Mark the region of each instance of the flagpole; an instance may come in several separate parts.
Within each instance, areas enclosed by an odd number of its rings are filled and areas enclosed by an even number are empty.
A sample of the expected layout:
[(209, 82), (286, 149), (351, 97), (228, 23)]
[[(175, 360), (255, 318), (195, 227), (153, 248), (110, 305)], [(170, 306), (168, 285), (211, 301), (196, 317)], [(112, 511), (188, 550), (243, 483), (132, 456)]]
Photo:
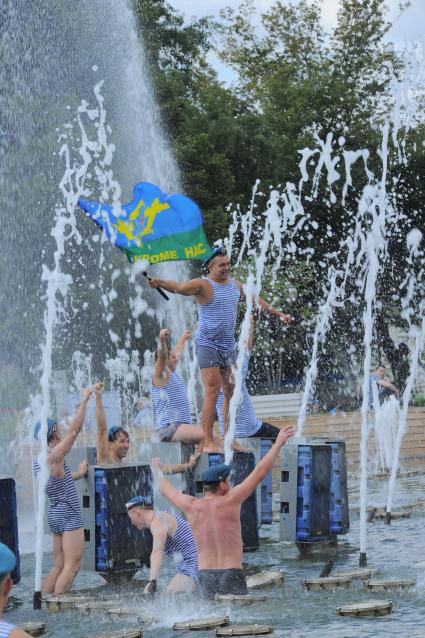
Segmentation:
[[(158, 287), (156, 287), (156, 289), (163, 298), (168, 301), (169, 299), (168, 295), (166, 294), (162, 288)], [(146, 270), (145, 272), (144, 270), (142, 274), (146, 277), (148, 281), (151, 281), (153, 279), (147, 274)]]

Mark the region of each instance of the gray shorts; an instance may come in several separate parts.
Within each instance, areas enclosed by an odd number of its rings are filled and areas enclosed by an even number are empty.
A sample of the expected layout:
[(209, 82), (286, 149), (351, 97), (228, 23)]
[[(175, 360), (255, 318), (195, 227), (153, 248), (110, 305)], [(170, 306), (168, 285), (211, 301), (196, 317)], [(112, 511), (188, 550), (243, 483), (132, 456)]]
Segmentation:
[(236, 361), (236, 350), (230, 351), (226, 351), (211, 347), (196, 345), (196, 355), (200, 369), (205, 368), (217, 367), (225, 369), (231, 368)]
[(157, 430), (157, 432), (160, 442), (171, 442), (173, 437), (177, 430), (182, 424), (171, 424), (169, 425), (164, 427)]

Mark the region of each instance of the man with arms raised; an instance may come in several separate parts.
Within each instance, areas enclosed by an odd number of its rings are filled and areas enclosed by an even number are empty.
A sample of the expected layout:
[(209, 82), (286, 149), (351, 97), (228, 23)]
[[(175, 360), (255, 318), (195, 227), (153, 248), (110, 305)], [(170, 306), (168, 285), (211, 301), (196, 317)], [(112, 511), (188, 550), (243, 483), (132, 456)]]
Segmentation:
[[(185, 514), (193, 532), (198, 554), (198, 581), (202, 594), (207, 597), (212, 597), (216, 594), (247, 594), (246, 583), (242, 568), (243, 549), (240, 518), (241, 505), (251, 494), (272, 468), (279, 455), (281, 449), (294, 432), (293, 427), (287, 427), (281, 430), (273, 446), (244, 481), (235, 487), (231, 487), (228, 478), (230, 471), (229, 465), (214, 466), (203, 472), (202, 479), (204, 486), (204, 496), (200, 499), (182, 494), (165, 479), (161, 478), (159, 486), (161, 492), (171, 503)], [(152, 470), (159, 474), (160, 459), (152, 459)]]
[[(201, 412), (201, 419), (204, 436), (203, 451), (208, 452), (222, 451), (213, 437), (213, 428), (218, 391), (222, 388), (224, 397), (223, 406), (223, 423), (227, 425), (230, 399), (233, 389), (231, 378), (231, 366), (235, 359), (235, 334), (238, 304), (241, 296), (244, 296), (243, 286), (240, 282), (230, 277), (230, 260), (224, 245), (215, 248), (205, 263), (209, 271), (208, 277), (190, 280), (185, 282), (152, 278), (149, 282), (150, 287), (155, 288), (160, 287), (168, 291), (186, 296), (194, 296), (198, 306), (198, 328), (195, 336), (196, 352), (204, 389), (204, 400)], [(286, 323), (292, 323), (292, 317), (281, 312), (259, 297), (258, 302), (261, 308), (269, 314), (277, 316)]]
[(171, 332), (167, 329), (161, 329), (159, 336), (159, 344), (156, 355), (156, 359), (152, 383), (152, 395), (154, 415), (154, 428), (158, 435), (161, 442), (180, 441), (186, 443), (200, 443), (203, 438), (203, 433), (200, 427), (192, 425), (190, 405), (186, 387), (182, 378), (176, 371), (177, 364), (182, 354), (185, 343), (191, 335), (190, 330), (185, 330), (173, 349), (169, 349), (167, 342)]
[(97, 382), (93, 387), (95, 395), (95, 413), (97, 428), (97, 464), (113, 464), (122, 463), (128, 454), (130, 446), (129, 433), (121, 426), (113, 426), (107, 429), (107, 421), (102, 397), (105, 385), (101, 382)]

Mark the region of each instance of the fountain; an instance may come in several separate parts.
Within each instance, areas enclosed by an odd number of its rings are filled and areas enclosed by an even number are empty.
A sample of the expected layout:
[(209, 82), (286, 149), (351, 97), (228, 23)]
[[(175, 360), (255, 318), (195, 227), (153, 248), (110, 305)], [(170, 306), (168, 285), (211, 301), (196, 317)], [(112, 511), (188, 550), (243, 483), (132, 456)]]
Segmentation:
[[(169, 190), (179, 190), (179, 173), (160, 129), (141, 46), (137, 39), (132, 13), (125, 0), (112, 3), (81, 1), (76, 8), (61, 0), (53, 5), (37, 0), (30, 5), (5, 3), (9, 38), (20, 37), (6, 46), (10, 68), (22, 69), (8, 98), (7, 144), (10, 152), (5, 156), (0, 175), (3, 209), (18, 211), (7, 223), (8, 243), (3, 255), (5, 292), (14, 302), (13, 311), (34, 326), (7, 352), (0, 352), (0, 366), (18, 360), (24, 372), (26, 387), (33, 391), (39, 378), (42, 394), (33, 397), (27, 431), (37, 416), (42, 422), (41, 441), (52, 409), (51, 393), (55, 366), (72, 371), (74, 386), (101, 376), (122, 394), (124, 423), (130, 423), (134, 399), (149, 388), (151, 357), (159, 325), (170, 325), (175, 335), (194, 322), (193, 305), (176, 294), (166, 303), (145, 287), (141, 265), (128, 266), (74, 209), (79, 195), (101, 194), (102, 201), (123, 201), (141, 176)], [(241, 370), (249, 327), (249, 315), (255, 308), (266, 278), (274, 282), (281, 265), (312, 254), (303, 242), (313, 221), (303, 206), (308, 197), (314, 200), (325, 183), (331, 204), (335, 202), (338, 184), (344, 179), (341, 195), (343, 205), (349, 200), (354, 165), (364, 167), (364, 185), (353, 211), (346, 207), (348, 234), (338, 250), (327, 254), (322, 298), (311, 324), (312, 344), (296, 435), (303, 435), (308, 405), (314, 391), (320, 357), (343, 305), (351, 303), (363, 312), (364, 333), (363, 356), (356, 361), (363, 380), (360, 504), (360, 523), (348, 537), (345, 558), (357, 547), (360, 536), (360, 564), (367, 563), (368, 438), (389, 405), (371, 412), (368, 403), (368, 377), (372, 361), (374, 320), (380, 269), (387, 259), (387, 243), (402, 214), (393, 204), (386, 180), (390, 143), (402, 159), (405, 148), (405, 133), (415, 115), (414, 104), (423, 73), (418, 62), (402, 82), (394, 80), (394, 109), (390, 119), (381, 126), (380, 174), (370, 172), (367, 149), (345, 150), (345, 139), (317, 138), (317, 148), (300, 150), (300, 181), (262, 196), (257, 183), (248, 212), (234, 211), (226, 243), (238, 266), (247, 265), (246, 288), (247, 303), (238, 341), (237, 369)], [(407, 427), (407, 411), (425, 339), (424, 307), (416, 301), (422, 295), (422, 275), (418, 276), (418, 264), (423, 255), (419, 230), (411, 229), (407, 239), (408, 258), (402, 266), (406, 273), (404, 298), (398, 299), (412, 338), (411, 366), (391, 451), (384, 441), (383, 464), (392, 466), (387, 498), (387, 523), (397, 498), (396, 483), (401, 443)], [(13, 243), (25, 221), (26, 201), (35, 202), (29, 224), (33, 240), (24, 259), (33, 265), (25, 291), (15, 278), (23, 265)], [(144, 618), (154, 615), (159, 636), (182, 617), (182, 607), (166, 602), (160, 619), (154, 602), (147, 602), (143, 610)], [(300, 633), (309, 615), (316, 614), (318, 624), (326, 625), (331, 602), (318, 611), (316, 602), (302, 602), (301, 611), (283, 594)], [(287, 547), (279, 546), (279, 558), (270, 542), (262, 548), (264, 564), (279, 567), (282, 556), (298, 583), (301, 576), (299, 563)], [(38, 526), (35, 590), (40, 591), (44, 500), (41, 481), (37, 508)], [(236, 389), (230, 405), (230, 426), (225, 441), (226, 462), (230, 459), (242, 378), (236, 373)], [(192, 407), (196, 412), (199, 387), (192, 347), (184, 360)], [(395, 534), (390, 538), (398, 552), (394, 569), (408, 570), (409, 554)], [(259, 616), (275, 617), (282, 602), (276, 593), (260, 607)], [(388, 563), (378, 532), (370, 532), (374, 560)], [(209, 604), (189, 603), (183, 614), (213, 613)], [(423, 517), (412, 521), (411, 539), (421, 536)], [(260, 196), (268, 200), (264, 215), (259, 215), (255, 200)], [(410, 600), (412, 608), (424, 609), (419, 595), (413, 590)], [(83, 575), (84, 586), (98, 587), (94, 574)], [(177, 265), (175, 279), (188, 278), (187, 266)], [(302, 576), (313, 580), (317, 569), (305, 564)], [(67, 631), (66, 621), (56, 620), (58, 636)], [(40, 273), (42, 277), (42, 305), (37, 301)], [(35, 139), (22, 161), (22, 146)], [(344, 602), (344, 593), (338, 591), (332, 601)], [(45, 96), (60, 95), (61, 99), (54, 105)], [(40, 378), (38, 346), (43, 343)], [(254, 573), (257, 559), (250, 559), (250, 568)], [(24, 55), (21, 42), (28, 43), (29, 51)], [(33, 113), (25, 110), (24, 102), (32, 104)], [(19, 296), (8, 293), (15, 288), (23, 291)], [(235, 618), (248, 621), (242, 610)], [(56, 130), (56, 140), (50, 140), (51, 130)], [(259, 218), (265, 222), (259, 234)], [(91, 619), (90, 632), (98, 624)]]

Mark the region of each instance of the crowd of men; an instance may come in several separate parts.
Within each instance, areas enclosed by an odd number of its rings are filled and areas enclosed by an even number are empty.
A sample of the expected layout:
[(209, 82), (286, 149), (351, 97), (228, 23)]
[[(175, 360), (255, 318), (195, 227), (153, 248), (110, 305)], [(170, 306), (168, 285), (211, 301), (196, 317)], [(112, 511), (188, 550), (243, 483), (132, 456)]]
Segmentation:
[[(238, 304), (247, 294), (242, 284), (230, 276), (230, 260), (223, 246), (215, 249), (207, 262), (208, 276), (183, 282), (154, 278), (148, 282), (151, 287), (195, 298), (198, 308), (198, 325), (195, 337), (196, 354), (204, 391), (200, 426), (192, 423), (190, 404), (185, 383), (177, 371), (177, 365), (191, 333), (186, 329), (172, 348), (170, 329), (164, 328), (160, 331), (151, 388), (154, 429), (160, 442), (179, 441), (199, 446), (197, 451), (185, 464), (165, 465), (157, 458), (152, 460), (151, 466), (162, 495), (184, 515), (157, 511), (146, 497), (136, 494), (125, 505), (132, 524), (139, 530), (150, 529), (153, 539), (149, 578), (144, 593), (153, 595), (157, 588), (157, 579), (164, 556), (177, 557), (176, 574), (167, 587), (168, 592), (200, 593), (207, 597), (222, 593), (247, 594), (242, 566), (243, 551), (240, 518), (241, 505), (253, 492), (275, 463), (282, 447), (294, 433), (292, 426), (281, 429), (257, 419), (246, 384), (255, 326), (251, 323), (241, 374), (242, 380), (241, 394), (236, 416), (235, 437), (260, 437), (272, 439), (274, 443), (252, 472), (237, 486), (231, 487), (229, 480), (230, 467), (226, 464), (210, 467), (202, 476), (204, 491), (202, 499), (180, 493), (163, 475), (182, 472), (195, 466), (201, 451), (212, 453), (223, 451), (221, 443), (213, 434), (214, 419), (217, 412), (221, 435), (225, 435), (229, 426), (229, 405), (234, 387), (234, 376), (237, 355), (235, 334)], [(102, 398), (104, 387), (99, 381), (92, 388), (84, 389), (81, 404), (63, 436), (55, 419), (49, 419), (47, 424), (48, 466), (49, 475), (45, 489), (49, 502), (48, 521), (53, 540), (53, 566), (43, 580), (42, 591), (60, 593), (69, 590), (79, 569), (84, 548), (83, 520), (74, 481), (87, 474), (87, 463), (82, 463), (76, 473), (71, 471), (65, 459), (83, 426), (89, 397), (94, 395), (97, 427), (97, 464), (120, 464), (126, 459), (130, 445), (129, 433), (117, 423), (108, 425)], [(278, 317), (288, 325), (294, 319), (260, 298), (255, 300), (262, 311)], [(381, 389), (390, 389), (380, 370), (370, 381), (371, 398), (376, 384)], [(41, 470), (38, 459), (34, 459), (34, 473), (39, 476)], [(35, 438), (39, 437), (40, 423), (34, 429)], [(234, 440), (233, 449), (240, 449)]]

